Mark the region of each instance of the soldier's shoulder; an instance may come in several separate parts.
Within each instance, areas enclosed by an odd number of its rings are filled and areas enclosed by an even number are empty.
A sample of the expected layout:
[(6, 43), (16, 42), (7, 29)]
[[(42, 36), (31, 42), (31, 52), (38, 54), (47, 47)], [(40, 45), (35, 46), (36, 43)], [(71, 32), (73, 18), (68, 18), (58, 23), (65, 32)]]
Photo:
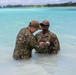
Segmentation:
[(28, 29), (27, 28), (23, 28), (19, 31), (23, 31)]
[(26, 29), (27, 28), (23, 28), (18, 32), (24, 32)]
[(52, 37), (57, 37), (57, 35), (53, 32), (50, 31), (49, 33), (50, 33)]
[(23, 28), (20, 30), (18, 35), (27, 33), (27, 28)]

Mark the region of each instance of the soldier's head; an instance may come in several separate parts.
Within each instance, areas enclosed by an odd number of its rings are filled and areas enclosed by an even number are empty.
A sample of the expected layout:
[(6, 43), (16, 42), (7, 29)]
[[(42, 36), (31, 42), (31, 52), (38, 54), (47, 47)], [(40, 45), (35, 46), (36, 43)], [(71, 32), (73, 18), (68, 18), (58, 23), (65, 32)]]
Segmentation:
[(44, 30), (48, 30), (48, 29), (50, 25), (49, 21), (47, 20), (43, 20), (41, 24), (40, 22), (40, 25), (43, 31)]
[(31, 32), (35, 32), (36, 30), (40, 29), (39, 22), (36, 20), (32, 20), (29, 24), (29, 25)]

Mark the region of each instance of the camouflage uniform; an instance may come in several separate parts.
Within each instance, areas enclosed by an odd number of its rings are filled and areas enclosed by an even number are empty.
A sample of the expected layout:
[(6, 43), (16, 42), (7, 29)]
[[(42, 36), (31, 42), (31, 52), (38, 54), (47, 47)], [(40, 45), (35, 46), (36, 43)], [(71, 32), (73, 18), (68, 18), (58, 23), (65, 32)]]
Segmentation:
[(56, 35), (53, 33), (49, 31), (47, 32), (49, 33), (43, 34), (43, 31), (42, 31), (38, 33), (37, 33), (35, 37), (38, 43), (41, 42), (45, 42), (49, 41), (50, 42), (50, 46), (44, 45), (43, 46), (41, 49), (36, 49), (36, 52), (39, 53), (53, 53), (55, 51), (56, 54), (60, 49), (59, 41)]
[(34, 36), (33, 35), (28, 29), (29, 28), (25, 28), (21, 29), (21, 30), (18, 35), (16, 41), (15, 50), (14, 48), (13, 58), (17, 60), (18, 59), (27, 59), (31, 57), (32, 50), (33, 48), (37, 48), (37, 46), (38, 48), (37, 43)]

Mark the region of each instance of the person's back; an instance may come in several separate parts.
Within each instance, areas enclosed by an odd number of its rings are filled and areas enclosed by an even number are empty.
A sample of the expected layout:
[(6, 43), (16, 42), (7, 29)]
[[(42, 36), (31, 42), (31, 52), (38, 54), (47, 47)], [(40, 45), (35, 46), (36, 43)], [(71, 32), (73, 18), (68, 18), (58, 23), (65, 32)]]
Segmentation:
[(38, 31), (39, 26), (39, 22), (35, 20), (33, 20), (33, 22), (32, 20), (27, 28), (25, 28), (21, 29), (17, 37), (16, 42), (15, 48), (13, 54), (13, 58), (17, 60), (18, 59), (27, 59), (31, 57), (31, 53), (33, 52), (31, 52), (33, 48), (36, 48), (37, 46), (36, 47), (37, 43), (35, 37), (33, 35), (33, 31), (34, 33), (37, 29)]
[[(33, 40), (31, 39), (33, 38), (31, 33), (30, 32), (27, 28), (23, 28), (23, 30), (22, 28), (17, 37), (16, 44), (14, 51), (14, 53), (13, 57), (16, 59), (22, 59), (22, 58), (26, 59), (32, 56), (30, 56), (31, 54), (32, 48), (29, 44), (29, 40)], [(26, 33), (25, 34), (25, 32), (26, 32)], [(29, 50), (30, 50), (30, 51), (29, 52)], [(26, 56), (25, 57), (25, 55), (26, 55)]]

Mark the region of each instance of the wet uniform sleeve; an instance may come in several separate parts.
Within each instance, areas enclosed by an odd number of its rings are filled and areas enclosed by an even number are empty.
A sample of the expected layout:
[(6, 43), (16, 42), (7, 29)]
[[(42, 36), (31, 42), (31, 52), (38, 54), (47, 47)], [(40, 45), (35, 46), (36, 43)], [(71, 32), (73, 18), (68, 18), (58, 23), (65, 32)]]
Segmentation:
[(53, 50), (57, 51), (56, 52), (60, 50), (60, 46), (59, 41), (56, 35), (53, 35), (52, 39), (54, 40), (52, 40), (53, 46)]
[(29, 43), (32, 48), (37, 49), (39, 48), (39, 46), (34, 36), (30, 37)]

